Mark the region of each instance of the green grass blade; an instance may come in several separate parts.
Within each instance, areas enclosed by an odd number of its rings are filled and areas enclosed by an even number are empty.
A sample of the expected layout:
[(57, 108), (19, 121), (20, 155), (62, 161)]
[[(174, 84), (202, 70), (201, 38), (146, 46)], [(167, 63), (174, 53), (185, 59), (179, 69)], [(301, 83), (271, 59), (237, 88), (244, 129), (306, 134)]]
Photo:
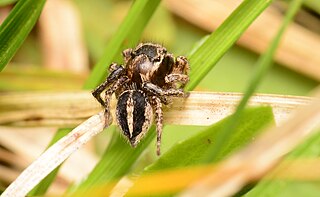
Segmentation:
[[(202, 164), (202, 156), (206, 151), (209, 147), (213, 146), (216, 142), (216, 137), (218, 133), (222, 131), (224, 127), (229, 121), (230, 117), (228, 117), (214, 124), (203, 131), (190, 138), (178, 143), (169, 150), (164, 154), (154, 163), (146, 169), (146, 173), (153, 171), (166, 169), (170, 168), (185, 167), (192, 165)], [(258, 107), (246, 109), (241, 115), (239, 121), (241, 124), (236, 129), (233, 134), (232, 138), (229, 142), (227, 146), (221, 147), (221, 151), (224, 152), (224, 157), (228, 154), (237, 149), (250, 142), (261, 130), (263, 128), (271, 123), (274, 123), (273, 115), (271, 107)]]
[(18, 0), (0, 0), (0, 6), (4, 6), (9, 5), (17, 1)]
[[(245, 196), (249, 197), (258, 196), (256, 195), (263, 196), (316, 196), (320, 193), (319, 185), (319, 181), (310, 181), (288, 180), (272, 180), (272, 177), (276, 174), (272, 173), (274, 174), (269, 174), (266, 178), (259, 182), (253, 189), (248, 192)], [(320, 155), (320, 134), (319, 132), (309, 138), (303, 143), (296, 148), (289, 154), (285, 157), (284, 161), (288, 161), (293, 160), (298, 158), (300, 159), (304, 158), (305, 159), (318, 159)]]
[[(124, 48), (124, 46), (132, 46), (138, 42), (145, 27), (155, 11), (161, 0), (150, 1), (146, 0), (137, 0), (132, 6), (128, 14), (119, 28), (115, 36), (110, 42), (106, 49), (102, 59), (94, 68), (91, 74), (87, 80), (84, 86), (85, 89), (92, 89), (98, 85), (108, 74), (107, 69), (111, 62), (121, 56), (121, 52)], [(87, 179), (75, 188), (70, 189), (73, 190), (77, 190), (77, 188), (87, 187), (92, 185), (97, 182), (101, 182), (114, 179), (121, 176), (126, 173), (132, 164), (149, 143), (141, 144), (134, 151), (118, 134), (113, 136), (113, 143), (110, 144), (106, 150), (102, 158), (87, 178)], [(153, 138), (152, 136), (145, 138), (151, 142)], [(118, 162), (124, 158), (127, 158), (125, 162)]]
[(116, 33), (114, 38), (110, 42), (106, 48), (103, 57), (94, 68), (86, 82), (84, 86), (85, 89), (92, 89), (104, 80), (108, 73), (108, 66), (116, 59), (121, 55), (121, 52), (124, 48), (124, 46), (132, 46), (138, 42), (143, 31), (146, 25), (158, 6), (161, 0), (151, 0), (153, 1), (145, 0), (137, 0), (132, 6), (123, 22)]
[(204, 160), (210, 162), (213, 160), (217, 160), (220, 153), (220, 149), (229, 138), (233, 135), (233, 131), (235, 127), (236, 127), (238, 123), (238, 119), (241, 113), (245, 107), (248, 101), (272, 65), (271, 63), (274, 55), (279, 44), (282, 36), (285, 30), (291, 21), (296, 12), (298, 11), (301, 5), (303, 0), (294, 0), (290, 5), (289, 9), (279, 30), (274, 39), (267, 50), (266, 53), (261, 56), (258, 61), (253, 75), (251, 79), (248, 87), (236, 110), (231, 119), (229, 124), (226, 127), (223, 132), (220, 133), (217, 137), (217, 143), (209, 149), (207, 155)]
[(192, 68), (190, 75), (190, 81), (187, 86), (187, 90), (193, 90), (197, 85), (219, 60), (226, 52), (236, 41), (241, 35), (256, 18), (269, 6), (272, 1), (270, 0), (255, 1), (245, 0), (240, 5), (223, 23), (216, 31), (211, 34), (203, 45), (189, 57), (190, 63)]
[[(230, 117), (227, 117), (217, 123), (189, 138), (175, 145), (158, 159), (156, 162), (147, 167), (143, 174), (151, 173), (156, 171), (177, 168), (177, 169), (202, 164), (202, 156), (206, 151), (209, 147), (216, 143), (216, 135), (224, 128), (225, 124), (227, 124)], [(254, 139), (254, 136), (258, 135), (261, 130), (272, 122), (274, 121), (271, 107), (256, 107), (254, 108), (250, 108), (244, 111), (240, 119), (241, 124), (236, 130), (233, 137), (233, 140), (229, 142), (228, 146), (222, 147), (223, 151), (226, 155), (231, 153)], [(126, 195), (130, 196), (131, 189), (135, 190), (135, 184)], [(148, 194), (151, 195), (158, 195), (156, 194)]]
[(313, 10), (319, 14), (320, 14), (320, 0), (304, 0), (304, 5), (310, 9)]
[[(87, 190), (86, 189), (91, 187), (99, 183), (102, 183), (114, 180), (119, 178), (129, 171), (132, 165), (140, 155), (143, 150), (147, 147), (154, 138), (155, 134), (154, 133), (149, 133), (144, 140), (142, 144), (141, 142), (135, 149), (130, 146), (120, 135), (117, 130), (115, 131), (112, 138), (112, 141), (106, 150), (102, 157), (102, 158), (93, 170), (88, 176), (86, 180), (81, 183), (77, 188), (73, 188), (72, 191), (78, 191), (84, 194)], [(152, 129), (154, 131), (154, 126)]]
[[(58, 167), (53, 171), (44, 179), (32, 190), (29, 192), (28, 196), (40, 196), (44, 195), (52, 183), (55, 179), (61, 165)], [(66, 135), (72, 130), (69, 129), (59, 129), (55, 134), (48, 146), (47, 148), (48, 148), (60, 139)]]
[[(205, 40), (201, 46), (195, 46), (196, 49), (189, 58), (192, 66), (191, 79), (191, 85), (186, 89), (190, 90), (194, 88), (198, 83), (201, 80), (220, 58), (232, 45), (254, 20), (272, 1), (244, 1), (226, 21), (211, 35)], [(98, 164), (86, 180), (81, 183), (78, 187), (83, 192), (85, 192), (84, 188), (87, 188), (98, 182), (105, 182), (119, 178), (127, 173), (132, 165), (137, 159), (145, 148), (148, 146), (155, 136), (155, 130), (153, 126), (150, 130), (144, 140), (140, 143), (136, 149), (133, 149), (126, 143), (117, 134), (113, 144), (110, 145), (103, 156), (102, 160)], [(86, 87), (91, 87), (94, 83), (88, 83)], [(98, 72), (105, 72), (105, 68)], [(107, 66), (103, 64), (102, 66)]]
[(5, 20), (0, 27), (0, 72), (12, 58), (16, 52), (20, 47), (32, 29), (38, 19), (44, 5), (45, 0), (24, 0), (18, 2)]

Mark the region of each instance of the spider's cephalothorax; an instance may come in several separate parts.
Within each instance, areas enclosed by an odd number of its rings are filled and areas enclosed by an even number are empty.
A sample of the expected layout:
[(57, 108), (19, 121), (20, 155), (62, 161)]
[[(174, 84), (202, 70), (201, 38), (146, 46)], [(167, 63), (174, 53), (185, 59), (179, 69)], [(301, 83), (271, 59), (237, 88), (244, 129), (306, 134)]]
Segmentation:
[[(105, 115), (109, 121), (110, 111), (110, 98), (114, 92), (118, 100), (116, 110), (116, 118), (123, 135), (127, 138), (131, 145), (135, 147), (146, 133), (149, 129), (153, 118), (153, 114), (155, 114), (155, 118), (157, 133), (157, 154), (160, 154), (163, 115), (162, 108), (162, 104), (168, 104), (170, 100), (169, 97), (183, 97), (187, 95), (183, 90), (184, 85), (189, 81), (188, 73), (190, 68), (187, 60), (184, 56), (179, 56), (175, 59), (163, 46), (151, 43), (141, 43), (134, 49), (127, 49), (123, 51), (124, 61), (124, 66), (112, 63), (109, 68), (110, 73), (106, 80), (94, 90), (92, 94), (101, 104), (105, 109)], [(105, 90), (105, 98), (101, 99), (101, 93)]]

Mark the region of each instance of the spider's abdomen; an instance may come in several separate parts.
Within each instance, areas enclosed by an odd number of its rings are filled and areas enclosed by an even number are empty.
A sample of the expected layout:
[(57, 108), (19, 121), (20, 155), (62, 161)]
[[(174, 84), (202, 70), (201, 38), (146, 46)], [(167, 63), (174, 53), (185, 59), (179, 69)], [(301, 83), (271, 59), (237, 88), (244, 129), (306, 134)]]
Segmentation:
[(130, 144), (134, 147), (138, 144), (141, 139), (149, 129), (152, 122), (153, 113), (152, 108), (142, 91), (136, 90), (126, 90), (119, 96), (116, 109), (116, 118), (123, 135), (129, 140)]

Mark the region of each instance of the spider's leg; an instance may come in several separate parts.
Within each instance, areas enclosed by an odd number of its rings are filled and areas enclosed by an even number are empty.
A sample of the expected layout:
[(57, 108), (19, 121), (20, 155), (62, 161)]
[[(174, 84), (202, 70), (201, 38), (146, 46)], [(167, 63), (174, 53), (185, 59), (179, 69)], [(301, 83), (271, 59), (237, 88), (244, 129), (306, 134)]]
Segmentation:
[(156, 145), (157, 149), (157, 155), (159, 156), (161, 152), (160, 153), (161, 147), (161, 141), (163, 125), (163, 116), (162, 105), (161, 101), (158, 97), (154, 96), (152, 98), (153, 104), (155, 108), (155, 119), (156, 123), (157, 139)]
[(172, 84), (174, 87), (176, 83), (180, 83), (180, 88), (183, 88), (188, 81), (189, 81), (189, 77), (188, 74), (190, 70), (190, 67), (188, 62), (186, 58), (182, 56), (178, 56), (175, 61), (172, 68), (171, 72), (165, 77), (165, 82), (168, 84)]
[(122, 67), (123, 69), (122, 65), (118, 65), (118, 64), (113, 62), (113, 63), (110, 64), (109, 69), (108, 69), (111, 74), (113, 71), (120, 69), (119, 68), (121, 69)]
[(105, 103), (101, 97), (101, 93), (109, 86), (119, 79), (119, 78), (124, 71), (124, 69), (122, 66), (118, 66), (114, 63), (110, 65), (110, 69), (114, 69), (110, 74), (105, 81), (93, 90), (92, 94), (97, 100), (101, 105), (105, 107), (106, 106)]
[(180, 82), (181, 83), (184, 85), (189, 81), (189, 76), (185, 74), (174, 73), (167, 75), (165, 78), (165, 82), (168, 83)]
[(173, 75), (173, 73), (184, 74), (188, 75), (190, 70), (190, 66), (187, 59), (183, 56), (178, 56), (176, 59), (171, 72)]
[[(128, 78), (124, 76), (122, 76), (116, 81), (106, 90), (105, 95), (105, 100), (103, 105), (105, 110), (106, 125), (107, 124), (112, 122), (112, 120), (110, 114), (110, 101), (113, 93), (121, 87), (126, 83), (128, 82)], [(101, 96), (100, 97), (101, 99)]]
[(167, 104), (167, 100), (166, 96), (181, 97), (185, 97), (189, 95), (181, 89), (170, 88), (168, 89), (163, 89), (160, 87), (154, 84), (149, 82), (146, 82), (142, 84), (142, 88), (147, 91), (159, 97), (163, 103)]
[(133, 50), (130, 48), (126, 49), (122, 52), (122, 54), (124, 58), (125, 63), (128, 63), (129, 59), (133, 56), (132, 55)]

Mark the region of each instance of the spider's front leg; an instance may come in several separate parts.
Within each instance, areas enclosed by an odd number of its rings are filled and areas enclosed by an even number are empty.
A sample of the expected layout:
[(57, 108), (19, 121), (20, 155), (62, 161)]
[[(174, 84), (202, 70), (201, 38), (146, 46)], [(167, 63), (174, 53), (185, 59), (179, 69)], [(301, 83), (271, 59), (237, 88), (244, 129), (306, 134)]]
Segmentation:
[[(115, 76), (123, 72), (124, 69), (122, 65), (117, 65), (119, 64), (112, 62), (114, 63), (111, 63), (108, 69), (110, 73), (114, 73), (112, 72), (117, 71), (114, 75)], [(111, 76), (111, 75), (112, 74), (108, 75)]]
[(132, 56), (132, 54), (133, 50), (130, 48), (126, 49), (122, 52), (122, 56), (123, 54), (125, 64), (127, 64), (129, 60)]
[[(110, 115), (110, 102), (112, 94), (118, 89), (125, 83), (128, 81), (128, 78), (123, 76), (124, 68), (115, 64), (111, 64), (110, 66), (110, 70), (114, 69), (103, 83), (98, 86), (92, 93), (92, 94), (103, 107), (104, 107), (105, 111), (105, 126), (109, 125), (112, 121), (112, 119)], [(105, 90), (105, 99), (104, 101), (101, 97), (101, 93)]]
[(181, 97), (186, 97), (189, 95), (181, 89), (176, 89), (172, 88), (168, 89), (163, 89), (156, 85), (152, 83), (148, 82), (144, 82), (142, 85), (142, 88), (148, 92), (149, 92), (154, 95), (156, 95), (166, 106), (169, 102), (166, 96)]
[(113, 83), (107, 90), (106, 88), (105, 94), (105, 98), (104, 105), (105, 113), (106, 125), (109, 125), (109, 123), (112, 123), (112, 118), (110, 114), (110, 103), (112, 96), (113, 93), (120, 88), (125, 84), (128, 82), (128, 78), (125, 76), (121, 76), (118, 80)]
[(157, 149), (157, 155), (159, 156), (161, 153), (161, 140), (162, 136), (163, 122), (163, 116), (162, 105), (161, 101), (158, 97), (154, 96), (152, 96), (152, 105), (154, 106), (155, 110), (155, 121), (156, 123), (157, 139), (156, 145)]
[(184, 74), (188, 75), (190, 70), (190, 66), (188, 61), (186, 57), (182, 56), (178, 56), (176, 59), (171, 73), (175, 73)]
[(111, 72), (105, 81), (93, 90), (92, 94), (96, 99), (102, 106), (106, 107), (106, 104), (101, 97), (101, 93), (109, 86), (119, 79), (119, 77), (123, 74), (124, 70), (124, 68), (120, 65), (118, 65), (114, 63), (112, 63), (109, 67), (109, 71)]
[(188, 74), (190, 70), (190, 68), (189, 64), (187, 60), (184, 56), (178, 56), (176, 59), (176, 60), (173, 65), (171, 72), (165, 78), (165, 82), (170, 84), (171, 83), (176, 83), (178, 82), (182, 84), (181, 87), (182, 89), (189, 80), (189, 78)]

